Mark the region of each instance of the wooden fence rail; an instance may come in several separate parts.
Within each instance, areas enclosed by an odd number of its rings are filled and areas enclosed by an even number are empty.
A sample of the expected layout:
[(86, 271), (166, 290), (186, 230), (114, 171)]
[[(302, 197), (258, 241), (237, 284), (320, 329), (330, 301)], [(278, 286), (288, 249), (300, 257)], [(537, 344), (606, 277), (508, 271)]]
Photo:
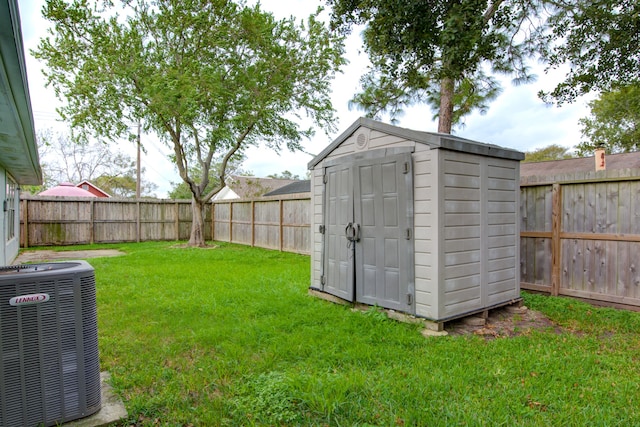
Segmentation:
[(626, 308), (640, 309), (640, 170), (617, 170), (576, 174), (567, 176), (521, 179), (521, 288), (596, 301)]
[[(155, 240), (185, 240), (189, 238), (192, 218), (190, 200), (123, 199), (105, 198), (68, 198), (22, 195), (20, 212), (21, 220), (21, 247), (81, 244), (150, 241)], [(309, 197), (282, 196), (281, 198), (266, 198), (247, 200), (216, 201), (205, 208), (205, 239), (217, 240), (306, 254), (310, 253)]]

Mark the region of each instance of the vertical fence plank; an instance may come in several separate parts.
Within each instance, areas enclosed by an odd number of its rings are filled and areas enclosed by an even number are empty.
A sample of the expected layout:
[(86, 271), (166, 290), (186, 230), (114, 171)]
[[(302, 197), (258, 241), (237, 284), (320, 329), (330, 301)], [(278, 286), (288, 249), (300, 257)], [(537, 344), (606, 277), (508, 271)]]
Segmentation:
[(216, 205), (212, 203), (211, 204), (211, 240), (216, 240)]
[(233, 207), (234, 203), (230, 201), (229, 206), (229, 242), (231, 243), (233, 240)]
[(24, 230), (24, 246), (25, 248), (29, 247), (29, 222), (28, 217), (29, 219), (28, 211), (29, 213), (28, 199), (25, 199), (24, 202), (23, 212), (24, 224), (23, 228)]
[(251, 200), (251, 205), (250, 207), (251, 211), (250, 216), (251, 214), (251, 222), (250, 226), (251, 232), (250, 230), (251, 236), (251, 246), (255, 248), (255, 201)]
[(279, 203), (279, 250), (282, 251), (283, 249), (284, 238), (283, 233), (283, 200), (280, 200)]
[(551, 249), (552, 279), (552, 295), (556, 296), (559, 295), (561, 274), (561, 244), (560, 237), (562, 213), (562, 193), (560, 184), (555, 183), (552, 187), (552, 238)]
[(141, 224), (140, 220), (141, 210), (140, 202), (139, 199), (136, 203), (137, 214), (136, 217), (136, 242), (140, 242), (141, 238)]
[(95, 209), (94, 202), (93, 198), (90, 202), (90, 231), (89, 229), (90, 237), (90, 244), (93, 244), (95, 241)]

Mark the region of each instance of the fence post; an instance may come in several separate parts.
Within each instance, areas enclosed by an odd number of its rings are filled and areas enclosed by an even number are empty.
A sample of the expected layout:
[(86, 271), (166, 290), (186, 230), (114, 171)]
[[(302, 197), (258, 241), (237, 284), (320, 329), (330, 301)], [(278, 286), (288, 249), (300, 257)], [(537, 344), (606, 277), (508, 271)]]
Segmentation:
[(279, 250), (283, 252), (283, 244), (284, 240), (283, 233), (283, 222), (284, 218), (283, 207), (283, 200), (284, 199), (280, 198), (279, 203)]
[(211, 240), (214, 241), (215, 241), (215, 205), (212, 201), (211, 203)]
[(23, 209), (23, 214), (24, 222), (23, 220), (24, 228), (24, 248), (28, 248), (29, 246), (29, 235), (28, 214), (28, 199), (23, 199), (24, 204)]
[(558, 296), (560, 291), (561, 269), (561, 242), (560, 235), (561, 231), (562, 209), (562, 193), (560, 184), (554, 183), (552, 186), (552, 234), (551, 249), (552, 271), (552, 282), (551, 295)]
[(94, 244), (95, 240), (95, 210), (93, 197), (90, 201), (90, 234), (89, 241), (90, 239), (90, 244)]
[(233, 202), (229, 202), (229, 242), (230, 244), (233, 240)]
[(175, 222), (176, 236), (175, 240), (180, 240), (180, 224), (179, 215), (180, 211), (179, 206), (179, 204), (176, 200), (175, 205)]
[(251, 246), (255, 248), (255, 202), (252, 200), (250, 204), (251, 210), (251, 225), (250, 223), (251, 231)]
[(141, 241), (141, 223), (140, 219), (141, 215), (140, 201), (138, 200), (137, 199), (136, 205), (137, 209), (136, 222), (136, 241), (139, 242)]

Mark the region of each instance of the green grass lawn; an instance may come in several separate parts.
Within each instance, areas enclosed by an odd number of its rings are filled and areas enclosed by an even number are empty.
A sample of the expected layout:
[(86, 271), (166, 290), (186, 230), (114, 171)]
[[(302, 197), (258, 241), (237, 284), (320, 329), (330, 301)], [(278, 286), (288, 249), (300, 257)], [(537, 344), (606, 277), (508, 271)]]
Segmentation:
[(124, 401), (131, 418), (121, 425), (217, 426), (260, 425), (394, 426), (513, 425), (537, 426), (640, 425), (640, 314), (592, 307), (573, 300), (524, 294), (526, 306), (543, 312), (567, 331), (539, 330), (515, 337), (490, 340), (472, 336), (424, 338), (417, 326), (391, 321), (377, 311), (358, 312), (308, 295), (309, 257), (228, 244), (212, 249), (185, 249), (166, 242), (108, 246), (125, 251), (126, 256), (88, 260), (95, 267), (98, 293), (99, 335), (102, 369), (111, 372), (113, 385)]

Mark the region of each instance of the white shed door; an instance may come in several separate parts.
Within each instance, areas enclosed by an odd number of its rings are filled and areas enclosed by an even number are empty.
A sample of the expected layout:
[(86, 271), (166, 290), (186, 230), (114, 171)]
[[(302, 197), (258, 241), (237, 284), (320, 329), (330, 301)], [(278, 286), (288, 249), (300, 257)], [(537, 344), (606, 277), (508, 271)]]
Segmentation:
[(407, 153), (379, 158), (366, 158), (347, 164), (327, 168), (326, 199), (326, 220), (325, 253), (326, 291), (347, 300), (363, 303), (413, 313), (414, 271), (412, 224), (413, 211), (411, 155)]

